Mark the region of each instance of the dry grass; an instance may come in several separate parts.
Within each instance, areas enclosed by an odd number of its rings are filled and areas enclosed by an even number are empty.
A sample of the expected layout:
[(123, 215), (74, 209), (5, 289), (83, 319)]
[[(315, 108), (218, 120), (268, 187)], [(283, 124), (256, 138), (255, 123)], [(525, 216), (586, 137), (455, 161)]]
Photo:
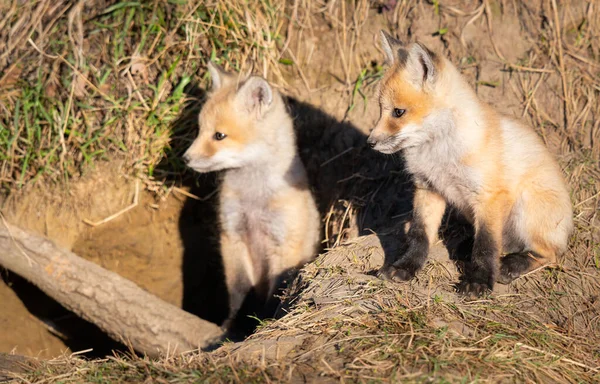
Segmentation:
[(514, 292), (501, 294), (492, 299), (465, 302), (446, 289), (455, 277), (442, 246), (434, 249), (434, 262), (410, 284), (398, 287), (364, 274), (382, 263), (383, 257), (377, 236), (371, 235), (331, 251), (321, 257), (302, 272), (291, 292), (292, 310), (279, 320), (264, 324), (258, 332), (243, 343), (225, 345), (215, 352), (163, 358), (159, 361), (123, 356), (91, 361), (66, 356), (40, 365), (27, 379), (67, 382), (141, 382), (149, 379), (176, 383), (194, 381), (223, 382), (275, 382), (293, 380), (353, 382), (407, 381), (417, 382), (594, 382), (600, 379), (596, 345), (589, 336), (566, 333), (563, 328), (544, 322), (544, 314), (537, 312), (548, 303), (536, 300), (530, 287), (523, 294)]
[[(361, 223), (366, 215), (377, 216), (376, 225), (401, 222), (403, 213), (389, 207), (396, 175), (367, 164), (374, 155), (346, 144), (347, 136), (324, 133), (314, 145), (330, 148), (308, 166), (313, 170), (349, 168), (332, 182), (341, 191), (329, 194), (326, 221), (329, 251), (304, 270), (290, 291), (289, 314), (265, 325), (244, 344), (227, 344), (215, 352), (165, 358), (157, 362), (130, 356), (91, 361), (65, 357), (42, 365), (21, 380), (35, 382), (189, 382), (264, 382), (289, 380), (452, 382), (598, 382), (600, 359), (600, 238), (598, 217), (600, 190), (600, 12), (594, 0), (558, 3), (554, 0), (528, 2), (498, 1), (381, 1), (327, 2), (296, 0), (290, 3), (233, 1), (174, 5), (165, 1), (132, 5), (105, 3), (101, 6), (43, 1), (9, 5), (0, 26), (0, 40), (9, 43), (0, 49), (1, 177), (5, 193), (34, 180), (57, 180), (79, 173), (97, 158), (123, 156), (150, 188), (159, 189), (167, 171), (183, 177), (180, 162), (168, 143), (190, 140), (190, 125), (173, 125), (186, 104), (185, 84), (204, 84), (204, 63), (212, 55), (238, 71), (253, 68), (294, 96), (318, 104), (331, 113), (367, 125), (374, 114), (364, 116), (363, 102), (373, 108), (374, 83), (381, 73), (380, 56), (372, 46), (374, 33), (380, 28), (393, 29), (403, 39), (417, 38), (448, 54), (485, 100), (508, 113), (528, 119), (559, 159), (572, 191), (577, 229), (558, 269), (545, 269), (498, 290), (491, 297), (468, 303), (452, 292), (457, 270), (441, 249), (415, 281), (402, 285), (383, 283), (367, 274), (381, 264), (382, 256), (376, 235), (347, 241), (366, 229)], [(319, 173), (315, 180), (330, 181)]]
[(45, 0), (26, 2), (14, 1), (0, 5), (3, 14), (0, 51), (0, 180), (4, 195), (32, 182), (66, 181), (84, 171), (98, 159), (125, 158), (132, 172), (148, 181), (167, 177), (155, 170), (160, 161), (167, 161), (174, 172), (183, 172), (177, 153), (172, 153), (168, 142), (187, 128), (172, 125), (187, 100), (194, 97), (198, 85), (205, 86), (204, 71), (206, 62), (212, 57), (228, 68), (245, 71), (252, 67), (281, 80), (280, 65), (274, 53), (276, 42), (283, 42), (282, 29), (286, 19), (281, 17), (285, 3), (258, 1), (251, 6), (244, 1), (214, 2), (179, 2), (53, 1)]

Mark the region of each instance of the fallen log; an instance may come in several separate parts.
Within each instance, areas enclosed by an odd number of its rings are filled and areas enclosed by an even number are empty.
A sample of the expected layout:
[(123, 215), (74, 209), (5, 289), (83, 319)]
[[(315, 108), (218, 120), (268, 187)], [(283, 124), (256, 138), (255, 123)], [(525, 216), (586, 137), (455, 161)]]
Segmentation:
[(152, 357), (167, 353), (177, 353), (207, 347), (219, 341), (223, 334), (223, 330), (219, 326), (199, 318), (147, 292), (132, 282), (120, 276), (57, 246), (49, 240), (5, 223), (4, 228), (0, 228), (0, 265), (26, 279), (62, 305), (84, 319), (96, 325), (114, 339), (132, 347), (137, 351)]

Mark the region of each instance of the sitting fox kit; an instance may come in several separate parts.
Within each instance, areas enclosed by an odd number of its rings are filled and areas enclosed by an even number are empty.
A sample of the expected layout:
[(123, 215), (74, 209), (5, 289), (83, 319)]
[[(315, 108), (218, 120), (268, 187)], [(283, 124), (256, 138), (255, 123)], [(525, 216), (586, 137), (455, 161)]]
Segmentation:
[(406, 47), (382, 30), (382, 46), (389, 66), (380, 84), (380, 118), (368, 139), (368, 144), (377, 151), (388, 154), (400, 151), (415, 182), (415, 192), (412, 219), (407, 234), (407, 250), (380, 269), (379, 276), (397, 281), (409, 280), (424, 265), (430, 245), (435, 241), (447, 203), (451, 204), (473, 223), (475, 231), (471, 260), (465, 267), (463, 281), (457, 286), (460, 292), (470, 295), (480, 295), (491, 289), (496, 281), (505, 284), (532, 270), (557, 261), (557, 257), (565, 251), (573, 227), (571, 202), (559, 167), (537, 135), (531, 128), (498, 113), (480, 101), (456, 68), (446, 59), (434, 54), (418, 42)]
[(225, 170), (220, 195), (221, 250), (229, 296), (230, 320), (235, 316), (247, 295), (252, 291), (266, 305), (286, 272), (310, 261), (315, 254), (319, 240), (319, 215), (309, 188), (305, 170), (297, 152), (292, 122), (281, 95), (262, 78), (255, 76), (243, 79), (210, 63), (209, 68), (213, 84), (211, 92), (199, 116), (200, 134), (183, 156), (188, 166), (201, 173)]

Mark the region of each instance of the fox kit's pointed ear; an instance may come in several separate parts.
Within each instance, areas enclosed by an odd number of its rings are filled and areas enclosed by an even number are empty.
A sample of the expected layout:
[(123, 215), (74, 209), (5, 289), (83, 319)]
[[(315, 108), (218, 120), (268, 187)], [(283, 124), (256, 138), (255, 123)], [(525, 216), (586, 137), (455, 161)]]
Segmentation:
[(418, 86), (425, 87), (434, 83), (437, 75), (436, 60), (435, 54), (422, 44), (417, 42), (412, 45), (409, 51), (408, 58), (406, 65), (406, 68), (409, 72), (414, 83)]
[(403, 46), (401, 42), (390, 35), (390, 34), (383, 30), (381, 30), (380, 33), (381, 48), (382, 48), (385, 54), (385, 64), (392, 65), (397, 62), (400, 58), (400, 52)]
[(233, 75), (225, 71), (223, 68), (211, 61), (207, 65), (212, 81), (211, 91), (215, 91), (229, 84), (233, 81), (234, 77)]
[(256, 111), (258, 116), (262, 116), (270, 107), (273, 101), (273, 92), (271, 87), (266, 80), (260, 77), (252, 76), (242, 85), (238, 92), (237, 98), (241, 106), (249, 112)]

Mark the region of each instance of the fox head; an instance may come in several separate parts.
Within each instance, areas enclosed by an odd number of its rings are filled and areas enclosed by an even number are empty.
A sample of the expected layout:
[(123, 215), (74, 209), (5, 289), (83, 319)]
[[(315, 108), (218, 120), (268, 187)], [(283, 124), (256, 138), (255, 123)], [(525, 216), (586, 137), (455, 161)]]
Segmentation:
[(428, 139), (428, 128), (434, 108), (434, 101), (433, 92), (440, 73), (442, 63), (439, 58), (420, 43), (414, 43), (410, 46), (406, 46), (385, 32), (381, 30), (381, 44), (389, 67), (380, 83), (380, 116), (367, 141), (369, 146), (382, 153), (390, 154), (405, 148), (419, 145)]
[(209, 72), (212, 79), (212, 88), (208, 99), (202, 109), (199, 116), (199, 134), (183, 156), (188, 166), (201, 173), (228, 169), (239, 168), (265, 158), (265, 153), (269, 153), (268, 143), (273, 133), (268, 130), (268, 121), (272, 114), (272, 109), (284, 106), (275, 102), (278, 95), (263, 78), (256, 76), (241, 78), (236, 74), (226, 72), (211, 61), (208, 66)]

